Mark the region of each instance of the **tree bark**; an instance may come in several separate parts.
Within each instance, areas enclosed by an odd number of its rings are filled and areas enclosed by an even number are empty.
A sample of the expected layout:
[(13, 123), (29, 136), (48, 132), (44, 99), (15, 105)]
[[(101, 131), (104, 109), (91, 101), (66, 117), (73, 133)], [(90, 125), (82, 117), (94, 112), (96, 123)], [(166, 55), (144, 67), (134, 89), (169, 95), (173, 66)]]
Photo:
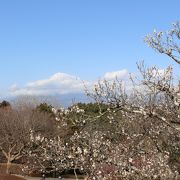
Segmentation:
[(7, 160), (6, 170), (6, 174), (10, 174), (9, 170), (11, 166), (10, 156)]

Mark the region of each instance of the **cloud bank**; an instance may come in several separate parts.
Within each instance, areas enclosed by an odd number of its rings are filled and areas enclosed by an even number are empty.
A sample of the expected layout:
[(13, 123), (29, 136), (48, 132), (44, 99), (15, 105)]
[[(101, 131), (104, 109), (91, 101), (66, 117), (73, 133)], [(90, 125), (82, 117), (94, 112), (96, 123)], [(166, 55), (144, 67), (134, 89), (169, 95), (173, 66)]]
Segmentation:
[[(84, 92), (84, 85), (86, 85), (86, 87), (93, 87), (93, 85), (99, 80), (95, 80), (89, 81), (81, 79), (78, 77), (68, 74), (59, 72), (46, 79), (34, 81), (35, 82), (30, 82), (26, 84), (22, 87), (20, 87), (16, 84), (13, 84), (9, 89), (10, 94), (11, 96), (28, 95), (48, 95), (61, 94), (59, 95), (74, 93), (80, 93)], [(113, 80), (116, 78), (120, 79), (124, 79), (128, 77), (128, 71), (125, 69), (117, 71), (104, 73), (106, 74), (100, 78), (102, 79), (111, 80)]]

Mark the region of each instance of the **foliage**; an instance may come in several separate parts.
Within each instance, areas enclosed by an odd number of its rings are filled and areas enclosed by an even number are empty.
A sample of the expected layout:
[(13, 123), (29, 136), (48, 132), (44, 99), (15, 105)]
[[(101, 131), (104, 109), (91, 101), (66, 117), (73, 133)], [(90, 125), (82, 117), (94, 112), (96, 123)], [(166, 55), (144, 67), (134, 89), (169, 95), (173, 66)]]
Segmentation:
[(44, 112), (49, 114), (53, 116), (54, 114), (52, 110), (53, 107), (52, 106), (47, 104), (48, 103), (42, 103), (35, 108), (41, 112)]

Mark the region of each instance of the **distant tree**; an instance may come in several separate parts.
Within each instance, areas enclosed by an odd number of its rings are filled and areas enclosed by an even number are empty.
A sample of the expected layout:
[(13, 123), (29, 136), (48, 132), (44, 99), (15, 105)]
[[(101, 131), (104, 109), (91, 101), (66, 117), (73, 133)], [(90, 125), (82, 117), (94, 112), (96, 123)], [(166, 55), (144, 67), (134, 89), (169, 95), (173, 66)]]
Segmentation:
[(6, 108), (11, 106), (11, 104), (7, 101), (3, 100), (5, 101), (2, 101), (0, 104), (0, 108)]
[(45, 112), (53, 116), (54, 114), (52, 110), (53, 106), (51, 105), (46, 104), (48, 103), (42, 103), (35, 108), (41, 112)]
[(1, 155), (5, 158), (7, 163), (7, 167), (6, 172), (9, 173), (9, 168), (11, 165), (11, 163), (21, 159), (21, 158), (26, 156), (28, 160), (28, 155), (29, 149), (33, 148), (30, 143), (31, 136), (31, 132), (32, 133), (37, 136), (43, 136), (47, 138), (51, 138), (56, 136), (58, 132), (58, 128), (54, 117), (53, 117), (49, 114), (50, 113), (37, 111), (36, 109), (32, 109), (32, 107), (27, 107), (26, 105), (26, 108), (18, 108), (20, 109), (13, 108), (8, 111), (4, 112), (4, 109), (0, 109), (0, 149)]
[(90, 115), (98, 115), (100, 112), (103, 113), (108, 109), (108, 105), (104, 104), (92, 103), (77, 103), (78, 107), (81, 109), (83, 109), (85, 114)]
[(0, 110), (0, 151), (5, 158), (6, 158), (7, 166), (6, 173), (9, 173), (9, 169), (11, 165), (12, 162), (19, 159), (23, 156), (23, 152), (25, 149), (29, 141), (30, 135), (29, 137), (30, 129), (29, 118), (27, 118), (27, 114), (23, 113), (25, 112), (11, 110), (6, 112), (6, 113), (2, 110)]

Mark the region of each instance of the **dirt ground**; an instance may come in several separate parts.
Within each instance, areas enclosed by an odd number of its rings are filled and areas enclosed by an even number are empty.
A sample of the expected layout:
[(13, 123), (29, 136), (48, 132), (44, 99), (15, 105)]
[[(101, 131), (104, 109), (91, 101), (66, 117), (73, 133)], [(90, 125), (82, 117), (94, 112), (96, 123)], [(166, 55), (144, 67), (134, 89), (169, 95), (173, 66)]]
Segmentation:
[(0, 174), (0, 180), (26, 180), (24, 178), (12, 175), (2, 174)]

